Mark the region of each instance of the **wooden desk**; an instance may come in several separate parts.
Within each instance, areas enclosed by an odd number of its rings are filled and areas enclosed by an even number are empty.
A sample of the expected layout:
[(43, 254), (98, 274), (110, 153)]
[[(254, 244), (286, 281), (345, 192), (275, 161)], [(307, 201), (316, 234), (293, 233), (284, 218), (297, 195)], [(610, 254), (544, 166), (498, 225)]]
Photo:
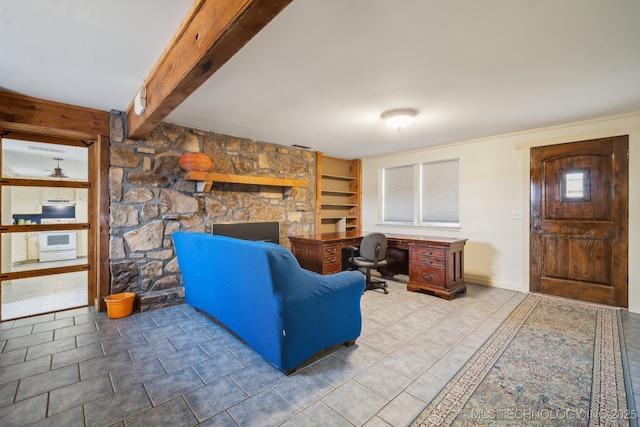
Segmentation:
[[(460, 239), (386, 234), (388, 248), (386, 257), (388, 264), (385, 270), (380, 269), (381, 274), (388, 276), (404, 273), (409, 275), (408, 291), (428, 291), (448, 300), (467, 290), (464, 280), (464, 246), (467, 239)], [(289, 236), (293, 253), (303, 268), (322, 274), (332, 274), (348, 269), (350, 265), (348, 261), (349, 252), (346, 248), (350, 246), (359, 246), (362, 237), (368, 233), (349, 231), (341, 232)]]

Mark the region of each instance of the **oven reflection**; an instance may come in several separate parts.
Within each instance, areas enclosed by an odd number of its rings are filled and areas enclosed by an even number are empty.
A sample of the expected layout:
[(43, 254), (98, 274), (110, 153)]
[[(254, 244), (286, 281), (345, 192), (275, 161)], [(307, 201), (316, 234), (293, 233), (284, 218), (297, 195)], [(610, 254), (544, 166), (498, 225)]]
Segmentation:
[[(2, 191), (3, 208), (2, 215), (2, 225), (40, 225), (84, 223), (88, 221), (88, 190), (83, 188), (59, 188), (3, 186)], [(32, 231), (2, 234), (2, 273), (57, 267), (56, 261), (71, 261), (67, 265), (86, 264), (88, 254), (88, 234), (86, 230), (53, 230), (49, 231)]]
[(64, 231), (13, 233), (2, 237), (2, 273), (19, 272), (86, 264), (88, 261), (86, 249), (88, 242), (88, 230), (69, 230)]

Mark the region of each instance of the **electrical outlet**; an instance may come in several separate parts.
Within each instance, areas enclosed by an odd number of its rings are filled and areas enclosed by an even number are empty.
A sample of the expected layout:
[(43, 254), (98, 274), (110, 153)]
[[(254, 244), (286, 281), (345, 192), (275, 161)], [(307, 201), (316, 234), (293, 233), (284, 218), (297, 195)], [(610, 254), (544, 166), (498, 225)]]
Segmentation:
[(496, 275), (497, 273), (497, 267), (492, 265), (490, 269), (491, 275)]
[(512, 213), (512, 219), (522, 219), (522, 211), (520, 210), (513, 210)]

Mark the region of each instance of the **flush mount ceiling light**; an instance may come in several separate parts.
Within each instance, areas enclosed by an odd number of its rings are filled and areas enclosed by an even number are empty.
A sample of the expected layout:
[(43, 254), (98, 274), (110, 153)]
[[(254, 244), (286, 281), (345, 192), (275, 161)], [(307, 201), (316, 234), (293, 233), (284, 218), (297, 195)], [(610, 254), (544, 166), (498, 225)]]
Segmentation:
[(381, 114), (381, 119), (385, 121), (387, 125), (391, 127), (400, 129), (409, 125), (417, 114), (417, 110), (405, 108), (400, 109), (395, 109), (386, 111)]

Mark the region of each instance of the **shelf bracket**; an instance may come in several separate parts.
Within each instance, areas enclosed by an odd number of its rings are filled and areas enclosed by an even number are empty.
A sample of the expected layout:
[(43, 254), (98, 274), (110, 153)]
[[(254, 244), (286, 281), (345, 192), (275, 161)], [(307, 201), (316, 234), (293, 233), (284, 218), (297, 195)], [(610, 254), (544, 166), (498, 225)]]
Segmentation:
[(287, 198), (290, 197), (294, 196), (297, 192), (298, 191), (297, 187), (283, 187), (283, 197)]
[(210, 192), (212, 187), (213, 181), (196, 181), (196, 191), (200, 193), (206, 192), (206, 193)]

